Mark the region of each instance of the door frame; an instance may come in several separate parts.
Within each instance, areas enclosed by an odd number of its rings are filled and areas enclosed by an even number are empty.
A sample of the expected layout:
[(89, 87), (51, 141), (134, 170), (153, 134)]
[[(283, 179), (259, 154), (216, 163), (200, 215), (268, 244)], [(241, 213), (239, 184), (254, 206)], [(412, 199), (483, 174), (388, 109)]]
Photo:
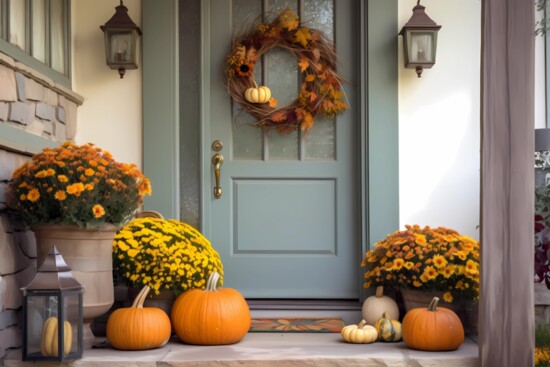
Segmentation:
[[(357, 76), (359, 129), (358, 135), (360, 183), (359, 199), (361, 203), (358, 220), (363, 253), (376, 242), (399, 228), (398, 123), (398, 71), (397, 0), (359, 0), (357, 58), (359, 59)], [(179, 173), (180, 161), (179, 136), (179, 119), (178, 0), (160, 2), (144, 0), (142, 6), (143, 52), (142, 56), (143, 94), (143, 170), (145, 175), (150, 178), (154, 194), (145, 201), (144, 208), (158, 211), (168, 218), (180, 219)], [(201, 13), (208, 12), (210, 0), (201, 0)], [(203, 53), (201, 57), (203, 65), (208, 63), (208, 55)], [(201, 28), (206, 29), (204, 23)]]

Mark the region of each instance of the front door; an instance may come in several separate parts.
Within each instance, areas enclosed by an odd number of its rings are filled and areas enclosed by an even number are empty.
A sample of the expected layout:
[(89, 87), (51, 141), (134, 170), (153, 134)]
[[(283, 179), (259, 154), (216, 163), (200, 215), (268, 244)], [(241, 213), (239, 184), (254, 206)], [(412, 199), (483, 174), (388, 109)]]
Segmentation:
[[(237, 289), (247, 298), (324, 299), (359, 299), (361, 249), (358, 218), (358, 182), (360, 174), (358, 160), (358, 111), (356, 107), (355, 72), (355, 12), (356, 2), (351, 0), (212, 0), (203, 2), (203, 60), (210, 60), (203, 68), (202, 108), (202, 179), (203, 183), (202, 212), (203, 231), (220, 254), (224, 265), (225, 286)], [(306, 134), (298, 131), (283, 136), (274, 129), (250, 127), (251, 118), (232, 102), (225, 87), (222, 73), (225, 57), (231, 48), (232, 37), (248, 27), (258, 18), (268, 21), (287, 8), (293, 10), (308, 27), (319, 29), (335, 42), (339, 62), (338, 71), (348, 82), (344, 88), (349, 109), (330, 121), (317, 116), (313, 129)], [(295, 100), (300, 84), (298, 62), (290, 52), (282, 49), (272, 49), (257, 66), (257, 79), (269, 87), (281, 106)], [(220, 198), (215, 197), (216, 176), (212, 156), (220, 153), (224, 159), (219, 171)]]

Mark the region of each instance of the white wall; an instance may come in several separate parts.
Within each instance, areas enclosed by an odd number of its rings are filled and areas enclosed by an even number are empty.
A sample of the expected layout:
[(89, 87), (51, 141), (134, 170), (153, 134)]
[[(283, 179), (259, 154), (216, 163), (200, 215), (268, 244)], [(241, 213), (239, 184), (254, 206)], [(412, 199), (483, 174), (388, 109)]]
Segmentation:
[[(424, 70), (421, 78), (417, 78), (414, 69), (405, 69), (403, 65), (402, 40), (399, 36), (399, 121), (400, 225), (413, 224), (448, 227), (479, 239), (479, 224), (480, 136), (480, 78), (481, 0), (423, 0), (421, 4), (426, 7), (426, 12), (434, 21), (443, 26), (439, 32), (436, 64), (430, 69)], [(399, 0), (399, 24), (401, 28), (412, 15), (412, 9), (416, 4), (417, 0)]]
[[(128, 163), (136, 163), (140, 168), (142, 165), (142, 85), (140, 65), (137, 70), (127, 70), (123, 79), (119, 79), (118, 70), (112, 70), (106, 65), (103, 33), (99, 27), (112, 17), (115, 12), (115, 7), (120, 4), (119, 0), (73, 0), (71, 4), (73, 13), (75, 36), (73, 40), (73, 90), (85, 97), (85, 102), (78, 110), (78, 124), (76, 142), (80, 144), (91, 142), (111, 152), (117, 161)], [(129, 10), (128, 14), (137, 25), (141, 25), (141, 0), (127, 0), (123, 3)]]

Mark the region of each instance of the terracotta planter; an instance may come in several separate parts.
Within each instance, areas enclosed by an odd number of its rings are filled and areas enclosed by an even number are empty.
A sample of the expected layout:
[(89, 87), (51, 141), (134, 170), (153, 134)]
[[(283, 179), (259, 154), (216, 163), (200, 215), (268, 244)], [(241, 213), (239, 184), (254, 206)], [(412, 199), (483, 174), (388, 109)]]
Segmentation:
[(458, 313), (461, 308), (459, 304), (455, 303), (448, 303), (444, 301), (443, 296), (444, 292), (440, 291), (423, 291), (408, 289), (401, 289), (401, 292), (403, 299), (406, 311), (408, 311), (413, 308), (427, 308), (431, 301), (434, 297), (438, 297), (440, 299), (438, 307), (443, 307), (448, 308)]
[(109, 311), (114, 302), (114, 290), (112, 274), (112, 242), (118, 228), (112, 225), (107, 225), (99, 229), (84, 229), (68, 225), (38, 225), (33, 228), (37, 244), (37, 267), (42, 263), (50, 248), (55, 244), (77, 279), (84, 287), (83, 303), (84, 307), (83, 313), (84, 323), (84, 348), (91, 348), (95, 340), (89, 325), (93, 319), (102, 315)]

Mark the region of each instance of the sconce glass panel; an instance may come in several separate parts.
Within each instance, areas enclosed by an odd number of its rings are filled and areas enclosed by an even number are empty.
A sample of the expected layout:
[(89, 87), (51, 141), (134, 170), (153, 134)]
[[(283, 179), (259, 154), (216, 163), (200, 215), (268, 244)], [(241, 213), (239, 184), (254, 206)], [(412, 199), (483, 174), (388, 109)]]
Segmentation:
[(411, 37), (410, 44), (411, 46), (409, 58), (410, 62), (415, 63), (435, 63), (435, 53), (433, 49), (434, 39), (434, 32), (430, 32), (422, 31), (418, 32), (414, 31), (410, 31), (410, 36)]

